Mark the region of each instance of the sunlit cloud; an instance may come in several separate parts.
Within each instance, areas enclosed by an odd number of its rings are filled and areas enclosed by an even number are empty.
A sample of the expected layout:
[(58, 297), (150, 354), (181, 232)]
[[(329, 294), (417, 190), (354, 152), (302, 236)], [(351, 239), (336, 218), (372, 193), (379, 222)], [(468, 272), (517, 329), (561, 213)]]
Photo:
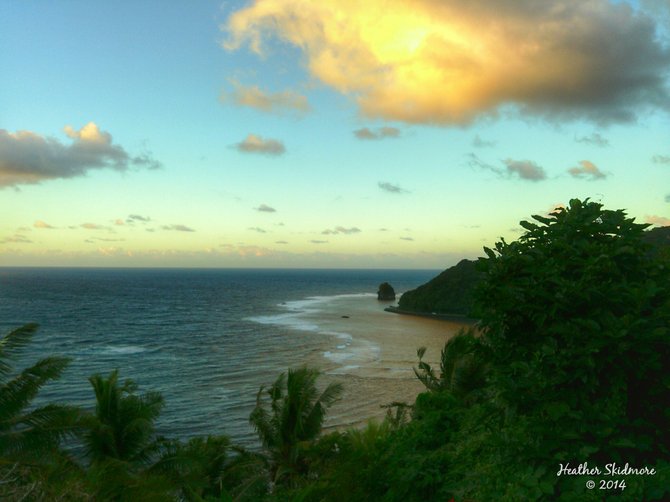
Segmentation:
[(146, 153), (134, 157), (121, 146), (112, 143), (112, 135), (99, 129), (95, 123), (91, 122), (78, 130), (66, 125), (63, 132), (72, 140), (71, 144), (65, 144), (55, 138), (45, 137), (30, 131), (19, 131), (14, 134), (0, 128), (0, 187), (39, 183), (44, 180), (83, 176), (91, 170), (108, 168), (120, 171), (125, 171), (132, 167), (159, 168), (161, 164)]
[(244, 153), (255, 153), (276, 156), (283, 154), (285, 152), (285, 148), (282, 142), (272, 139), (264, 139), (260, 136), (249, 134), (243, 141), (234, 145), (237, 150)]
[(670, 165), (670, 155), (655, 155), (651, 158), (653, 162), (659, 164), (666, 164)]
[(255, 208), (254, 209), (259, 212), (263, 212), (272, 213), (276, 212), (276, 209), (265, 204), (261, 204), (261, 205)]
[(660, 226), (670, 226), (670, 218), (654, 215), (646, 215), (645, 218), (645, 222), (653, 225)]
[(416, 123), (465, 124), (482, 115), (495, 115), (503, 105), (511, 105), (524, 113), (559, 119), (589, 119), (599, 123), (633, 121), (639, 112), (649, 109), (670, 109), (670, 96), (665, 78), (670, 64), (670, 51), (656, 36), (655, 18), (634, 11), (629, 5), (602, 0), (556, 0), (551, 2), (480, 0), (465, 2), (458, 0), (422, 0), (407, 2), (400, 0), (323, 0), (319, 2), (297, 2), (290, 0), (256, 0), (233, 13), (222, 28), (228, 37), (223, 45), (228, 51), (246, 47), (264, 57), (276, 38), (304, 52), (306, 68), (310, 75), (340, 92), (352, 96), (365, 116)]
[(363, 140), (378, 140), (388, 138), (396, 138), (400, 137), (400, 130), (396, 128), (392, 127), (383, 127), (379, 128), (374, 131), (366, 127), (356, 130), (353, 132), (356, 138)]
[(172, 225), (167, 225), (161, 226), (162, 231), (163, 230), (173, 231), (186, 232), (194, 232), (196, 231), (192, 228), (182, 224), (170, 224)]
[(409, 191), (403, 188), (399, 185), (388, 182), (378, 182), (378, 187), (385, 192), (397, 194), (409, 193)]
[(595, 132), (588, 136), (575, 137), (575, 142), (601, 147), (605, 147), (609, 146), (609, 142), (607, 138), (604, 137), (598, 133)]
[(357, 227), (353, 227), (347, 228), (340, 226), (338, 226), (332, 229), (327, 229), (321, 232), (321, 234), (326, 235), (335, 235), (340, 234), (349, 235), (359, 233), (362, 231)]
[(581, 178), (588, 178), (592, 180), (599, 179), (603, 179), (607, 177), (596, 165), (591, 162), (587, 160), (583, 160), (579, 162), (579, 166), (568, 169), (569, 174), (574, 177)]
[(33, 226), (34, 228), (43, 229), (54, 229), (55, 227), (41, 220), (38, 220), (34, 222)]
[(304, 113), (310, 111), (310, 106), (308, 102), (307, 97), (289, 90), (285, 90), (281, 92), (273, 93), (262, 90), (257, 86), (245, 86), (236, 81), (232, 81), (233, 91), (229, 92), (224, 91), (220, 96), (220, 100), (225, 103), (230, 102), (238, 106), (244, 106), (254, 108), (266, 112), (279, 112), (292, 110)]

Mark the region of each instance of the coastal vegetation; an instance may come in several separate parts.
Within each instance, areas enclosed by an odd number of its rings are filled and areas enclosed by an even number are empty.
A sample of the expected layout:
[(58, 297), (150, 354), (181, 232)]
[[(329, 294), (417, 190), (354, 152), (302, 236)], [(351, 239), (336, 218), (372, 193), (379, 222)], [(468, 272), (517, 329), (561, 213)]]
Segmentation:
[[(154, 424), (164, 403), (157, 393), (140, 394), (132, 382), (119, 383), (119, 372), (90, 377), (95, 410), (56, 405), (33, 408), (30, 404), (44, 383), (59, 377), (68, 360), (57, 357), (43, 360), (15, 375), (10, 363), (17, 351), (26, 349), (38, 326), (27, 325), (8, 334), (0, 343), (0, 493), (9, 500), (368, 501), (607, 500), (668, 500), (670, 494), (670, 264), (667, 252), (651, 244), (649, 235), (662, 241), (667, 232), (649, 232), (622, 210), (606, 210), (598, 203), (573, 199), (568, 206), (520, 223), (526, 232), (514, 243), (502, 239), (474, 264), (458, 265), (462, 277), (476, 278), (466, 312), (480, 320), (476, 328), (465, 329), (445, 343), (437, 368), (424, 361), (426, 350), (419, 347), (415, 375), (426, 388), (413, 403), (390, 403), (386, 420), (362, 427), (322, 434), (324, 415), (342, 391), (336, 383), (319, 391), (317, 370), (302, 367), (287, 371), (268, 388), (260, 388), (250, 421), (259, 435), (259, 451), (250, 451), (233, 445), (223, 436), (196, 437), (186, 442), (157, 436)], [(605, 489), (588, 489), (587, 481), (618, 481)]]

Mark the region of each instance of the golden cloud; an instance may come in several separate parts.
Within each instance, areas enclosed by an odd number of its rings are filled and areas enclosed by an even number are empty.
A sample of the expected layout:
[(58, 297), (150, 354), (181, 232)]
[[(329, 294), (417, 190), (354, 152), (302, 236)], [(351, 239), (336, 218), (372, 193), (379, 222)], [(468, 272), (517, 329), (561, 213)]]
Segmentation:
[(645, 218), (645, 222), (653, 225), (660, 226), (670, 226), (670, 218), (665, 217), (656, 215), (646, 215)]
[(654, 21), (624, 4), (615, 4), (605, 0), (557, 0), (543, 3), (533, 0), (418, 0), (410, 3), (402, 0), (320, 0), (255, 0), (251, 5), (233, 13), (222, 28), (228, 35), (223, 47), (232, 51), (244, 46), (264, 56), (268, 39), (275, 37), (304, 51), (306, 68), (317, 79), (340, 92), (353, 95), (364, 115), (413, 123), (466, 124), (482, 114), (495, 114), (502, 105), (512, 104), (524, 112), (572, 118), (588, 118), (600, 122), (633, 120), (640, 106), (670, 108), (670, 94), (664, 77), (670, 65), (670, 51), (656, 39)]

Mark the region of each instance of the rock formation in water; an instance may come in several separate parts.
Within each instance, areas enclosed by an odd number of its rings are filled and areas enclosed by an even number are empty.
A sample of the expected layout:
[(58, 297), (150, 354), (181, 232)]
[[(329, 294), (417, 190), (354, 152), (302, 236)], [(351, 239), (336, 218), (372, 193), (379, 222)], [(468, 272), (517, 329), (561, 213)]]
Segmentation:
[(378, 290), (377, 296), (379, 301), (391, 301), (395, 300), (396, 296), (395, 292), (392, 286), (387, 282), (383, 282), (385, 283), (380, 284)]

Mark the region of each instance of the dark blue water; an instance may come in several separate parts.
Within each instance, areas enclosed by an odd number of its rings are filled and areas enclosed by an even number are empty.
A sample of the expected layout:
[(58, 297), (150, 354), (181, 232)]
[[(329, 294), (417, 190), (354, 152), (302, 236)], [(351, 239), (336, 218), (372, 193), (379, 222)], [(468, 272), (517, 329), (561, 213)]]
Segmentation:
[(41, 269), (0, 268), (0, 331), (4, 333), (28, 322), (39, 322), (41, 330), (16, 366), (21, 368), (41, 357), (57, 354), (72, 357), (72, 362), (61, 379), (46, 386), (38, 402), (66, 402), (92, 408), (94, 400), (88, 377), (95, 373), (107, 374), (118, 367), (122, 379), (131, 378), (139, 384), (141, 390), (158, 390), (164, 395), (166, 405), (159, 422), (160, 432), (170, 437), (184, 438), (202, 434), (230, 434), (236, 443), (250, 445), (255, 441), (247, 420), (260, 385), (271, 383), (281, 371), (314, 360), (324, 351), (324, 339), (309, 331), (257, 322), (254, 318), (283, 314), (285, 303), (312, 297), (375, 292), (381, 282), (388, 281), (399, 291), (410, 290), (435, 276), (437, 271), (369, 270), (205, 270), (183, 269)]

